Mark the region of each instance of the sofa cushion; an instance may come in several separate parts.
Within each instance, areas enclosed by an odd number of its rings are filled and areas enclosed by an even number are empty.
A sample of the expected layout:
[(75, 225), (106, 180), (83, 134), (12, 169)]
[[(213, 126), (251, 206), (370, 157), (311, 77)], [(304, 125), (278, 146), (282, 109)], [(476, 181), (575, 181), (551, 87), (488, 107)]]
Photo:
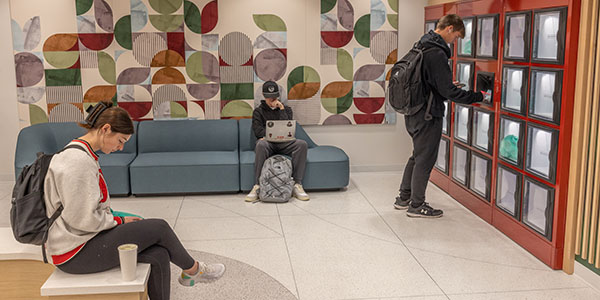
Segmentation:
[(238, 128), (236, 120), (230, 119), (228, 120), (170, 120), (148, 121), (140, 122), (138, 133), (138, 153), (169, 152), (186, 152), (209, 151), (236, 151), (238, 148)]
[(348, 157), (345, 152), (341, 149), (334, 146), (316, 146), (318, 147), (308, 149), (307, 158), (307, 163), (312, 163), (333, 162), (348, 162)]
[(131, 186), (132, 193), (137, 195), (150, 194), (171, 194), (217, 192), (237, 192), (239, 188), (239, 160), (237, 151), (204, 151), (202, 152), (187, 152), (175, 153), (171, 152), (153, 153), (141, 153), (130, 166)]
[(170, 152), (146, 153), (140, 153), (131, 165), (132, 168), (134, 168), (168, 166), (197, 166), (210, 165), (214, 166), (223, 165), (236, 165), (239, 163), (237, 151), (202, 151), (198, 152), (180, 152), (176, 153)]

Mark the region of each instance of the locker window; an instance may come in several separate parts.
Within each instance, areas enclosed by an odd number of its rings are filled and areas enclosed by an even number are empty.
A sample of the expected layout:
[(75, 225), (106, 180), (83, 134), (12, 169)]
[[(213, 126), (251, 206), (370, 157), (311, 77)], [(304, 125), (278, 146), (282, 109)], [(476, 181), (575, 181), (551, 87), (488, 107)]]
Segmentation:
[(486, 200), (489, 201), (491, 173), (491, 160), (472, 152), (471, 161), (470, 184), (469, 186), (471, 190)]
[(566, 18), (567, 8), (535, 10), (534, 13), (533, 46), (532, 61), (536, 62), (562, 64), (564, 59), (565, 37), (566, 25)]
[(554, 189), (534, 180), (530, 178), (525, 178), (523, 200), (523, 214), (522, 219), (525, 224), (551, 241), (552, 233), (552, 229), (554, 205)]
[(452, 178), (464, 186), (467, 186), (468, 182), (469, 168), (469, 160), (470, 158), (468, 149), (458, 145), (454, 143), (453, 153), (452, 176)]
[(555, 183), (556, 174), (556, 170), (558, 135), (558, 131), (553, 129), (530, 123), (528, 124), (526, 166), (526, 170), (532, 173), (550, 181)]
[(515, 13), (507, 13), (505, 19), (505, 29), (504, 58), (508, 60), (525, 61), (529, 61), (529, 51), (531, 12), (519, 12)]
[(521, 66), (511, 65), (509, 66), (504, 66), (503, 71), (502, 91), (501, 108), (506, 111), (508, 111), (522, 115), (525, 115), (526, 100), (529, 72), (528, 66)]
[(529, 106), (529, 117), (556, 124), (560, 124), (560, 111), (562, 91), (562, 70), (538, 68), (532, 68), (531, 73), (531, 86)]
[(475, 29), (476, 25), (475, 20), (472, 16), (468, 18), (463, 18), (463, 22), (465, 27), (465, 38), (458, 38), (458, 51), (457, 55), (459, 56), (474, 57), (474, 51), (473, 46), (474, 48)]
[(522, 175), (513, 171), (506, 167), (498, 163), (497, 180), (496, 200), (495, 202), (496, 206), (505, 212), (517, 219), (518, 219), (520, 206), (521, 195)]

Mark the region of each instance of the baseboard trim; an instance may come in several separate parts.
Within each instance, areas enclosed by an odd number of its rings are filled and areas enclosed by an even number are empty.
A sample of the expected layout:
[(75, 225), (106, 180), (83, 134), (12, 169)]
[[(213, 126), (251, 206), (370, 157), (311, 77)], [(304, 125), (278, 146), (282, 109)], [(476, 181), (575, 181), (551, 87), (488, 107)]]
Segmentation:
[(592, 271), (588, 269), (588, 268), (576, 261), (575, 260), (574, 269), (574, 274), (582, 279), (587, 283), (593, 288), (600, 293), (600, 276)]
[(405, 164), (391, 164), (389, 165), (351, 165), (350, 167), (350, 171), (353, 172), (388, 172), (401, 171), (405, 168)]

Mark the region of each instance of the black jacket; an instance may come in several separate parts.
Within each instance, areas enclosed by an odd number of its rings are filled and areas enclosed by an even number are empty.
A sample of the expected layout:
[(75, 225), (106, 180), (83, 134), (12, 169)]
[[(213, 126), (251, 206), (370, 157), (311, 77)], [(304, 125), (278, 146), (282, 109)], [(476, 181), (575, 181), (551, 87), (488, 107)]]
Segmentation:
[(424, 79), (434, 96), (430, 114), (435, 117), (444, 117), (444, 100), (450, 100), (458, 103), (469, 104), (483, 101), (483, 96), (481, 92), (466, 91), (455, 86), (453, 83), (452, 73), (448, 64), (451, 52), (448, 46), (441, 36), (433, 31), (429, 31), (419, 40), (425, 49), (435, 47), (437, 50), (431, 50), (424, 54), (423, 61), (423, 68), (422, 72)]
[(265, 136), (265, 128), (267, 120), (293, 120), (293, 113), (292, 109), (288, 106), (284, 106), (284, 110), (278, 109), (280, 108), (271, 109), (263, 99), (260, 105), (254, 109), (253, 113), (252, 122), (252, 129), (257, 139), (259, 139)]

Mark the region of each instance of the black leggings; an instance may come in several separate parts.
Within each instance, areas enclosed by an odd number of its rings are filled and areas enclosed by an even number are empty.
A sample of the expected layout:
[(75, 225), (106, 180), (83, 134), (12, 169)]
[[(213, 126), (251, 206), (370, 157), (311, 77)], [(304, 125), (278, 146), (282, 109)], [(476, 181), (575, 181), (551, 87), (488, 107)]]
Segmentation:
[(138, 245), (138, 262), (151, 263), (151, 270), (148, 285), (148, 293), (151, 300), (168, 300), (170, 296), (170, 261), (183, 269), (189, 269), (193, 267), (195, 262), (183, 246), (167, 222), (161, 219), (145, 219), (138, 221), (119, 225), (109, 230), (102, 231), (86, 243), (79, 253), (65, 263), (56, 267), (65, 272), (73, 274), (84, 274), (105, 271), (119, 266), (119, 257), (117, 247), (122, 244), (131, 243)]

